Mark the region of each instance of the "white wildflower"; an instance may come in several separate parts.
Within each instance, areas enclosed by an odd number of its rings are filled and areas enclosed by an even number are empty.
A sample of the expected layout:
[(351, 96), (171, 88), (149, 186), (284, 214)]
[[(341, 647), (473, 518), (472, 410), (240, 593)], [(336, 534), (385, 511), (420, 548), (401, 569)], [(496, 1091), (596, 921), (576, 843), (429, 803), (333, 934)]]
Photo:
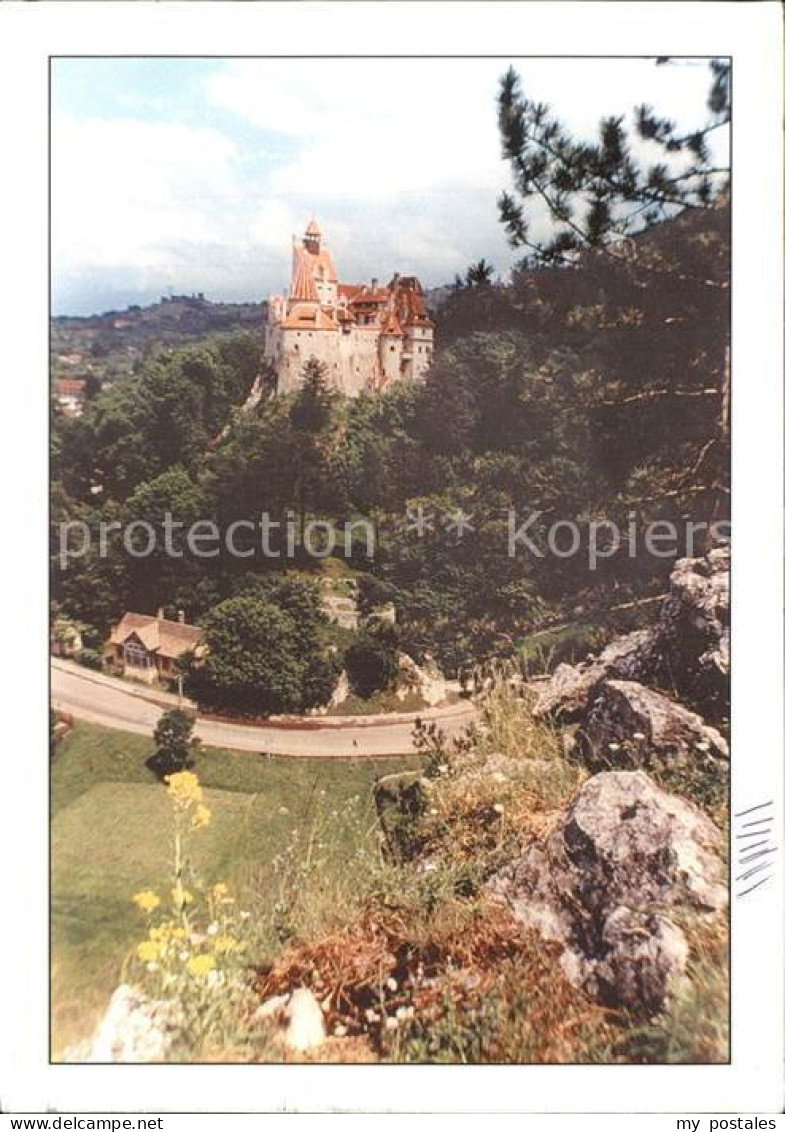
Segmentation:
[(389, 990), (394, 993), (398, 988), (398, 982), (393, 976), (387, 979), (386, 985)]
[(390, 1031), (397, 1029), (399, 1024), (397, 1017), (387, 1017), (385, 1021), (385, 1028)]

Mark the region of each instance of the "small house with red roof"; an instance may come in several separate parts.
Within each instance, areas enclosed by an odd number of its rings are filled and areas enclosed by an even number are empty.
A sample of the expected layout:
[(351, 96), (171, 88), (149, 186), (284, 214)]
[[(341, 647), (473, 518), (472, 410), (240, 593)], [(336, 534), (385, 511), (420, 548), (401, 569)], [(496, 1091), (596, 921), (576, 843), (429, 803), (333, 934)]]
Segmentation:
[(161, 609), (156, 617), (128, 611), (113, 628), (104, 648), (104, 665), (110, 672), (150, 684), (175, 678), (178, 674), (177, 662), (185, 653), (192, 652), (198, 657), (205, 652), (204, 633), (199, 627), (186, 624), (182, 615), (177, 621), (165, 619)]

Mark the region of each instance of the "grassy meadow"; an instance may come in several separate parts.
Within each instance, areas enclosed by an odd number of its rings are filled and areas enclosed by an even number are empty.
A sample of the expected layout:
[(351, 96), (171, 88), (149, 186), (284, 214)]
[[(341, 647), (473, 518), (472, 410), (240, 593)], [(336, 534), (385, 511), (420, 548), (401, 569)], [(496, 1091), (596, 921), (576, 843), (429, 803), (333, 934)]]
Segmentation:
[[(152, 887), (164, 892), (171, 883), (172, 832), (170, 807), (164, 789), (144, 763), (154, 750), (153, 740), (80, 722), (56, 749), (51, 773), (51, 842), (52, 1054), (57, 1059), (69, 1045), (90, 1034), (120, 977), (123, 961), (143, 931), (139, 912), (132, 902), (133, 892)], [(353, 899), (352, 869), (347, 867), (366, 841), (372, 849), (377, 839), (371, 793), (377, 776), (417, 764), (413, 759), (339, 760), (264, 757), (249, 753), (205, 749), (198, 755), (196, 769), (214, 820), (194, 843), (193, 867), (203, 883), (227, 882), (242, 904), (269, 927), (262, 945), (270, 956), (290, 937), (318, 930)], [(298, 891), (308, 891), (307, 907), (298, 905)], [(330, 893), (321, 908), (314, 892)]]

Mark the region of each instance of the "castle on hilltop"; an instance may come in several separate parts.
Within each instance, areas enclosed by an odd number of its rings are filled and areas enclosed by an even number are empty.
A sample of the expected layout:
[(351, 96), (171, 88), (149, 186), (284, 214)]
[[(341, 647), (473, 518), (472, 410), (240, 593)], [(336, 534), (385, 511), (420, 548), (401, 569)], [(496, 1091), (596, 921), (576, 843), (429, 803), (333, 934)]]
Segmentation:
[(291, 286), (288, 295), (270, 297), (263, 356), (276, 372), (279, 392), (287, 393), (299, 387), (305, 362), (314, 357), (325, 366), (329, 386), (352, 397), (367, 389), (379, 390), (396, 381), (422, 380), (430, 362), (433, 347), (434, 325), (427, 313), (422, 287), (416, 277), (395, 275), (386, 288), (373, 279), (369, 285), (340, 283), (334, 263), (317, 221), (311, 220), (302, 239), (294, 238)]

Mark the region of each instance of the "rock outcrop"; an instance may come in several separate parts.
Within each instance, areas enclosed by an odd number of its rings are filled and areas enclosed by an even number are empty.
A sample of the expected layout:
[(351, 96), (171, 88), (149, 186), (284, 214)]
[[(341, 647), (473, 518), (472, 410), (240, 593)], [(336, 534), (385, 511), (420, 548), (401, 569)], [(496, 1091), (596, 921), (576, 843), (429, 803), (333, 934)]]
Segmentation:
[(577, 740), (585, 764), (592, 770), (613, 768), (628, 769), (659, 767), (664, 769), (689, 768), (719, 760), (725, 764), (729, 754), (727, 743), (716, 729), (706, 724), (698, 715), (663, 695), (635, 681), (608, 680), (595, 687), (594, 694), (588, 706), (586, 720), (578, 733)]
[(610, 643), (599, 656), (577, 665), (559, 664), (549, 681), (530, 686), (536, 698), (534, 714), (571, 721), (582, 720), (599, 684), (610, 679), (633, 680), (673, 690), (678, 697), (711, 718), (718, 719), (727, 714), (729, 663), (729, 578), (730, 550), (721, 546), (702, 558), (687, 558), (677, 561), (671, 574), (669, 590), (653, 627), (627, 634)]
[(603, 1000), (650, 1016), (666, 1007), (683, 973), (688, 948), (682, 932), (664, 913), (668, 908), (686, 908), (701, 916), (719, 911), (727, 901), (719, 830), (696, 807), (659, 789), (643, 771), (602, 772), (588, 780), (548, 838), (529, 847), (520, 858), (504, 868), (488, 885), (492, 896), (506, 902), (520, 923), (563, 945), (562, 964), (569, 978)]
[(670, 590), (659, 615), (651, 660), (654, 667), (651, 675), (670, 680), (681, 696), (705, 712), (716, 706), (721, 710), (727, 705), (730, 658), (730, 550), (726, 546), (713, 550), (704, 558), (678, 560), (671, 575)]
[(596, 657), (577, 665), (563, 663), (557, 666), (552, 676), (546, 681), (529, 685), (535, 696), (533, 714), (535, 718), (553, 717), (563, 722), (575, 721), (583, 716), (597, 686), (607, 679), (614, 677), (624, 677), (634, 671), (637, 658), (649, 648), (652, 634), (649, 630), (637, 630), (614, 640)]

